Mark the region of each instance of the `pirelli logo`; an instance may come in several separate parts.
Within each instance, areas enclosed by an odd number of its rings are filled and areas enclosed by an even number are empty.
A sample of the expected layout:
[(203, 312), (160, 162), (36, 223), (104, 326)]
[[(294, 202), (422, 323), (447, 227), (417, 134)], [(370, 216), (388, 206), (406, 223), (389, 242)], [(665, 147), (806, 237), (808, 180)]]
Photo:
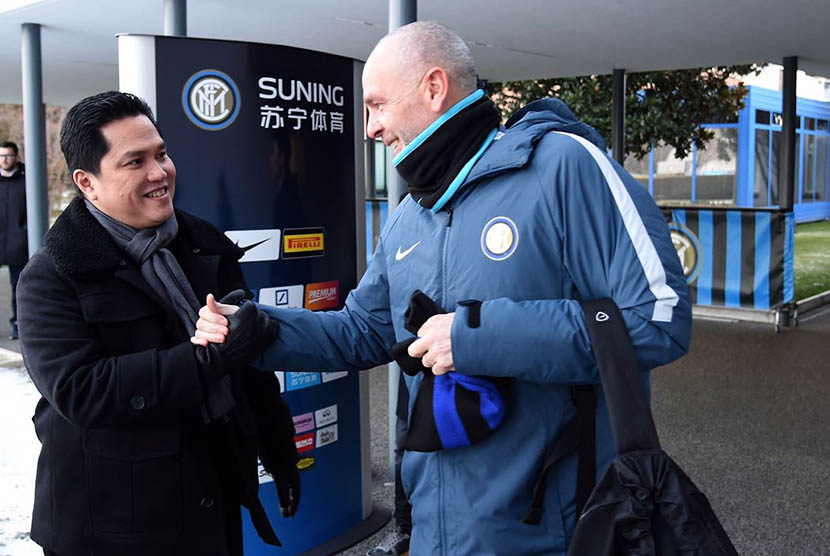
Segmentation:
[(283, 231), (283, 259), (324, 256), (325, 250), (324, 228), (319, 227), (313, 228), (287, 229)]

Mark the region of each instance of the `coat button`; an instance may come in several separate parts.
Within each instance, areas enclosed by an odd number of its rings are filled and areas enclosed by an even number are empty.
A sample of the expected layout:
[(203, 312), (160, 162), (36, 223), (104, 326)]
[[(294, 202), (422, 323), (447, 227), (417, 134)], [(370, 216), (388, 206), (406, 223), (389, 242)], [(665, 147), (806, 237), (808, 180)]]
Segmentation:
[(144, 409), (145, 405), (145, 398), (140, 395), (135, 395), (130, 400), (130, 404), (133, 409), (137, 411)]
[(200, 252), (200, 248), (196, 247), (198, 248), (195, 248), (191, 251), (195, 254), (198, 254)]
[(126, 261), (122, 259), (122, 260), (119, 261), (119, 265), (122, 267), (125, 267), (127, 265)]
[(205, 497), (201, 500), (200, 504), (202, 508), (209, 509), (214, 505), (214, 501), (212, 497)]

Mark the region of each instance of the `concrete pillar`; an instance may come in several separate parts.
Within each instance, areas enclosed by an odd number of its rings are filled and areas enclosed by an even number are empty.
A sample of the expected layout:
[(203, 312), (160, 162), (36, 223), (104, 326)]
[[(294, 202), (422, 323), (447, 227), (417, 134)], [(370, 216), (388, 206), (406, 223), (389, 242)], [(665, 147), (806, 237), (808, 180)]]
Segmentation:
[[(401, 372), (400, 367), (393, 362), (388, 365), (389, 388), (388, 403), (389, 445), (389, 474), (391, 482), (395, 480), (395, 459), (394, 450), (395, 446), (396, 414), (399, 381)], [(417, 0), (389, 0), (389, 32), (409, 23), (415, 22), (417, 18)], [(392, 149), (387, 149), (387, 180), (388, 202), (388, 214), (390, 218), (394, 210), (397, 206), (400, 198), (406, 190), (406, 185), (392, 163), (393, 156)]]
[(783, 58), (782, 117), (782, 138), (780, 155), (781, 181), (778, 188), (779, 194), (778, 203), (782, 211), (792, 211), (794, 207), (795, 191), (795, 176), (797, 170), (795, 156), (797, 135), (796, 134), (796, 78), (799, 59), (795, 56)]
[(612, 128), (611, 132), (613, 156), (616, 161), (622, 165), (624, 161), (625, 149), (625, 69), (613, 69), (612, 86), (613, 95), (612, 104)]
[(164, 35), (169, 36), (187, 36), (187, 0), (164, 0)]
[(30, 256), (42, 246), (44, 236), (48, 228), (48, 189), (46, 156), (45, 123), (43, 96), (41, 53), (41, 25), (33, 23), (23, 23), (22, 28), (21, 58), (22, 74), (22, 96), (23, 100), (27, 209), (28, 245)]

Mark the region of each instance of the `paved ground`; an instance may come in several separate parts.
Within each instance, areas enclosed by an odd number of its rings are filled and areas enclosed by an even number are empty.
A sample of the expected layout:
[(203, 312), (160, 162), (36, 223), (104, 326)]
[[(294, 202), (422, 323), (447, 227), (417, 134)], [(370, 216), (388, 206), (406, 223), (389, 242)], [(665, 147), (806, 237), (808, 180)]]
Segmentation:
[[(777, 334), (767, 325), (696, 320), (690, 353), (680, 361), (653, 372), (653, 409), (663, 445), (710, 499), (740, 554), (755, 556), (776, 555), (830, 555), (830, 325), (830, 306), (802, 315), (799, 326)], [(393, 488), (387, 483), (387, 448), (386, 369), (370, 370), (372, 479), (375, 501), (391, 508)], [(8, 276), (5, 267), (0, 272), (0, 347), (17, 350), (17, 342), (8, 341)], [(383, 531), (341, 554), (359, 556), (375, 545)]]
[[(653, 373), (652, 388), (653, 410), (663, 446), (708, 497), (740, 554), (749, 556), (830, 555), (830, 367), (830, 305), (801, 317), (799, 326), (776, 334), (771, 326), (732, 322), (695, 320), (691, 350), (686, 357)], [(386, 373), (374, 369), (371, 380), (372, 408), (372, 453), (376, 500), (392, 506), (392, 488), (381, 485), (386, 479)], [(352, 556), (362, 555), (377, 542), (382, 532), (341, 554)]]

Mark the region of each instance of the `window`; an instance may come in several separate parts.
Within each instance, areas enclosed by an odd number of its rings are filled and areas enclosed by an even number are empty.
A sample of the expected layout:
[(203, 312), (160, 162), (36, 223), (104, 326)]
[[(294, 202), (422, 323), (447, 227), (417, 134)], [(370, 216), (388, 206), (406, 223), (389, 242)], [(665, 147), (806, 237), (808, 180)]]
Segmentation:
[(814, 198), (814, 194), (815, 164), (816, 160), (815, 153), (816, 141), (816, 136), (811, 134), (804, 135), (804, 159), (802, 189), (802, 202), (813, 202)]
[(736, 181), (738, 138), (738, 128), (713, 128), (714, 138), (706, 144), (705, 148), (697, 150), (695, 175), (696, 201), (701, 203), (722, 204), (733, 204), (736, 199)]
[(691, 200), (692, 166), (693, 158), (691, 152), (683, 159), (676, 158), (674, 148), (669, 146), (659, 146), (654, 149), (654, 187), (653, 196), (656, 201), (683, 201), (687, 202)]
[[(755, 151), (753, 199), (753, 206), (758, 207), (768, 206), (769, 202), (770, 146), (770, 131), (765, 129), (755, 129)], [(778, 158), (778, 151), (775, 151), (774, 160)], [(776, 136), (781, 134), (775, 131)], [(776, 183), (777, 179), (772, 182)]]

